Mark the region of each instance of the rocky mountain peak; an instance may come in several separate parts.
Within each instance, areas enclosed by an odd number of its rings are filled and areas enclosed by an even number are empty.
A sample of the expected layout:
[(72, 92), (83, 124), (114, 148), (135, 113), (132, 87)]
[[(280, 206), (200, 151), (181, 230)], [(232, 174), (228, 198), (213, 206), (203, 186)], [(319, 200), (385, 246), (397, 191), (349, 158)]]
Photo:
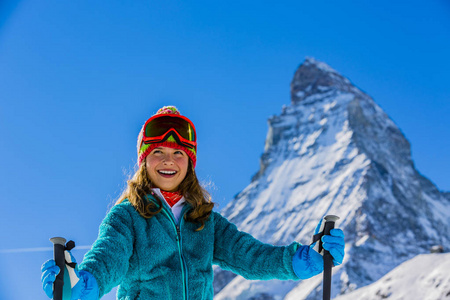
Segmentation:
[(292, 106), (307, 98), (311, 95), (322, 94), (330, 91), (331, 90), (338, 90), (346, 92), (354, 91), (354, 87), (348, 79), (344, 77), (325, 63), (319, 61), (311, 57), (307, 57), (302, 65), (301, 64), (295, 73), (291, 83), (291, 96)]
[[(346, 260), (334, 275), (337, 279), (333, 284), (334, 297), (341, 293), (346, 293), (378, 280), (396, 266), (418, 254), (427, 253), (432, 245), (441, 245), (446, 249), (450, 247), (450, 238), (441, 232), (450, 232), (450, 197), (417, 171), (411, 158), (410, 145), (403, 133), (374, 100), (329, 66), (312, 58), (307, 58), (295, 73), (291, 86), (292, 105), (283, 107), (281, 114), (270, 117), (264, 152), (261, 157), (260, 168), (248, 186), (238, 194), (223, 210), (222, 214), (244, 231), (263, 241), (276, 245), (286, 245), (295, 240), (304, 244), (308, 243), (316, 224), (324, 215), (333, 214), (341, 217), (337, 226), (344, 230), (346, 237)], [(289, 299), (290, 289), (294, 299), (321, 300), (320, 278), (313, 278), (309, 281), (283, 283), (283, 287), (277, 282), (251, 281), (217, 270), (215, 277), (216, 299)], [(303, 292), (300, 296), (295, 290)]]

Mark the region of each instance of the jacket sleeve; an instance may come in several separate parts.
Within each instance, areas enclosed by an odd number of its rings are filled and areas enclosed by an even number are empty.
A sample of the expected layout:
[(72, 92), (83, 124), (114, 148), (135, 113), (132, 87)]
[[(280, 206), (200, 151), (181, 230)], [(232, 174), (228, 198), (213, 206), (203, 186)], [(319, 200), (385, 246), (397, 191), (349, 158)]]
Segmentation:
[(135, 209), (130, 205), (119, 204), (113, 207), (102, 222), (99, 229), (99, 235), (92, 247), (85, 255), (82, 263), (80, 264), (79, 269), (87, 271), (95, 276), (99, 289), (99, 297), (101, 297), (119, 284), (128, 271), (129, 261), (133, 251), (134, 238), (133, 227), (133, 221), (130, 208)]
[(268, 280), (272, 279), (289, 280), (299, 280), (293, 271), (292, 262), (293, 257), (300, 244), (295, 242), (288, 246), (275, 246), (260, 242), (249, 234), (238, 230), (236, 226), (218, 213), (214, 212), (215, 234), (213, 263), (219, 265), (222, 269), (231, 271), (242, 276), (247, 279), (254, 280)]

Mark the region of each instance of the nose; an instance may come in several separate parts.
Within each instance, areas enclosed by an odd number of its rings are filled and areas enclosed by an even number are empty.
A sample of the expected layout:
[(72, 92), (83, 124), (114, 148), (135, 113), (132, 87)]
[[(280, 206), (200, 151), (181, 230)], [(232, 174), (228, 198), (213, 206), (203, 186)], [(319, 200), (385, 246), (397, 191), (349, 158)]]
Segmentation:
[(168, 165), (172, 165), (174, 162), (174, 158), (172, 154), (168, 153), (164, 155), (163, 159), (163, 163)]

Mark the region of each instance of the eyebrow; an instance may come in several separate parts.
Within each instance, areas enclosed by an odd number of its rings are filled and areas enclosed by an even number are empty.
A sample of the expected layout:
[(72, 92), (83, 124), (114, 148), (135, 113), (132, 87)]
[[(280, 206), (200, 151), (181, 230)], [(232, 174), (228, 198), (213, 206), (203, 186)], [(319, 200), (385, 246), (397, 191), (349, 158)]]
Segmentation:
[[(165, 147), (161, 146), (159, 146), (155, 148), (151, 151), (155, 150), (159, 149), (157, 150), (161, 150)], [(174, 152), (179, 151), (185, 152), (181, 149), (172, 148), (170, 149), (173, 149)]]

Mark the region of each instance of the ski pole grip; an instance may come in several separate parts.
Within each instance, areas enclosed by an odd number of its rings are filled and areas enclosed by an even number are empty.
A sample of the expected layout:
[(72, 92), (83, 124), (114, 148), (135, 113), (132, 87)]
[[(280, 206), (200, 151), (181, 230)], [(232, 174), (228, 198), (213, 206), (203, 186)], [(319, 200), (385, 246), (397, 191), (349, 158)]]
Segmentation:
[(53, 300), (62, 300), (63, 294), (64, 277), (65, 261), (65, 255), (64, 255), (66, 239), (61, 237), (54, 237), (49, 240), (54, 244), (54, 258), (56, 265), (60, 268), (60, 272), (56, 277), (53, 287)]
[[(324, 249), (324, 253), (323, 257), (324, 261), (323, 284), (323, 300), (329, 300), (331, 296), (331, 282), (333, 262), (333, 258), (329, 251)], [(328, 215), (324, 218), (325, 220), (323, 235), (329, 235), (331, 230), (335, 227), (335, 223), (340, 217), (333, 215)]]
[(324, 230), (324, 235), (329, 235), (332, 228), (333, 229), (334, 229), (336, 220), (337, 221), (338, 219), (339, 221), (339, 217), (335, 215), (328, 215), (324, 217), (325, 221)]

